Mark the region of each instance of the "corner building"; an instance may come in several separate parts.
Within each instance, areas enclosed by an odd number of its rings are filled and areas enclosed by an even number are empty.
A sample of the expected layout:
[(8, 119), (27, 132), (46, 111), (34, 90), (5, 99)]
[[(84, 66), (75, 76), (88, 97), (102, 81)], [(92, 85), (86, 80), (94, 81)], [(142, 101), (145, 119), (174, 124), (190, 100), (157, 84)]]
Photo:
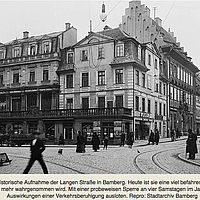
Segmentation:
[(7, 133), (12, 134), (16, 133), (23, 134), (29, 134), (34, 130), (38, 129), (42, 132), (48, 141), (54, 141), (58, 135), (59, 129), (56, 121), (59, 120), (59, 115), (58, 111), (59, 107), (59, 96), (60, 86), (57, 71), (60, 61), (60, 49), (73, 45), (77, 42), (76, 29), (66, 22), (66, 30), (38, 36), (32, 36), (30, 37), (27, 31), (23, 32), (23, 38), (14, 40), (5, 44), (0, 44), (0, 121), (1, 133)]

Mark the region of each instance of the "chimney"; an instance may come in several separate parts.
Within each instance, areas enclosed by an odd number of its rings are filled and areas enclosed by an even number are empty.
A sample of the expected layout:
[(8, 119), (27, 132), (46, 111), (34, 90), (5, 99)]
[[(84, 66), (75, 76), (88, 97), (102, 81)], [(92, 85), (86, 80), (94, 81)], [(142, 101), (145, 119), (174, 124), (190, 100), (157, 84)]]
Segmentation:
[(187, 57), (188, 61), (192, 62), (192, 58), (191, 57)]
[(156, 16), (155, 21), (158, 25), (162, 27), (162, 21), (158, 16), (157, 18)]
[(103, 29), (104, 30), (111, 30), (112, 28), (106, 25)]
[(28, 31), (24, 31), (23, 34), (23, 39), (27, 39), (29, 36), (29, 32)]
[(65, 29), (68, 30), (70, 29), (70, 25), (72, 24), (69, 23), (65, 23)]

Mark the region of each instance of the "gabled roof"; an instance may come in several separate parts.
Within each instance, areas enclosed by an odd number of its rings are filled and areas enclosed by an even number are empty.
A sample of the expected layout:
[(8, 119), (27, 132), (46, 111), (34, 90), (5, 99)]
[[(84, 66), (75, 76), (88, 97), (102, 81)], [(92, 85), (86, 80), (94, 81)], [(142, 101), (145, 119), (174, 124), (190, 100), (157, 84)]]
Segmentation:
[(160, 55), (160, 53), (158, 49), (156, 44), (153, 42), (145, 42), (147, 43), (142, 43), (141, 46), (145, 47), (149, 44), (151, 44), (154, 48), (157, 54)]
[(104, 30), (100, 32), (97, 32), (103, 35), (105, 35), (112, 38), (116, 40), (121, 40), (131, 38), (130, 36), (119, 28), (116, 28), (112, 29)]
[(61, 31), (59, 32), (55, 32), (47, 34), (45, 34), (37, 36), (32, 36), (25, 39), (24, 38), (20, 39), (17, 39), (16, 37), (16, 39), (9, 42), (4, 45), (10, 45), (19, 44), (23, 42), (32, 42), (42, 39), (48, 39), (59, 36), (59, 35), (63, 33), (65, 31)]

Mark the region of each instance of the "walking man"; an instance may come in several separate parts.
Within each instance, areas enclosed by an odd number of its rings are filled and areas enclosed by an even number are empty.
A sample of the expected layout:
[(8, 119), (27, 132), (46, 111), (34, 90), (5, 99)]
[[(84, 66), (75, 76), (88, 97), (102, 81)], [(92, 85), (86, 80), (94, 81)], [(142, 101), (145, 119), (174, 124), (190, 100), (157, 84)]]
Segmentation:
[(45, 146), (43, 142), (40, 138), (40, 134), (42, 134), (38, 131), (34, 131), (36, 132), (33, 132), (34, 139), (33, 140), (31, 143), (30, 147), (31, 155), (30, 159), (27, 166), (24, 171), (23, 174), (28, 174), (29, 171), (33, 165), (37, 159), (40, 164), (44, 173), (44, 174), (48, 174), (48, 171), (45, 163), (42, 156), (42, 152), (45, 150)]
[(121, 141), (120, 146), (123, 146), (124, 148), (125, 140), (125, 133), (123, 131), (121, 134)]

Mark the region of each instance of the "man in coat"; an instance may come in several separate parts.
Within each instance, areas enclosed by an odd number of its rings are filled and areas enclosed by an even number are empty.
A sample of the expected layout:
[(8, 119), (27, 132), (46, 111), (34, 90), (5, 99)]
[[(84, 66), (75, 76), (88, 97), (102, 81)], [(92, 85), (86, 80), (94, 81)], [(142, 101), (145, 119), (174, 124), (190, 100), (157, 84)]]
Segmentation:
[(93, 149), (96, 153), (99, 148), (100, 140), (96, 132), (94, 132), (92, 137), (92, 141)]
[(156, 129), (155, 132), (155, 141), (156, 145), (158, 145), (160, 137), (158, 129)]
[(191, 129), (188, 130), (189, 133), (188, 138), (186, 142), (187, 146), (186, 144), (186, 153), (189, 153), (189, 158), (187, 159), (193, 159), (194, 161), (195, 157), (195, 154), (198, 153), (197, 149), (197, 145), (196, 143), (197, 139), (197, 135), (193, 133)]
[(154, 144), (154, 132), (151, 130), (149, 137), (148, 143), (149, 145), (152, 141), (153, 146)]
[(42, 153), (45, 149), (45, 147), (44, 143), (40, 137), (39, 137), (41, 133), (38, 131), (34, 131), (36, 132), (33, 132), (34, 139), (33, 140), (31, 143), (30, 147), (31, 155), (30, 159), (27, 166), (24, 171), (23, 174), (28, 174), (29, 171), (33, 165), (36, 160), (40, 163), (41, 166), (44, 173), (44, 174), (48, 174), (48, 171), (45, 163), (43, 159)]

